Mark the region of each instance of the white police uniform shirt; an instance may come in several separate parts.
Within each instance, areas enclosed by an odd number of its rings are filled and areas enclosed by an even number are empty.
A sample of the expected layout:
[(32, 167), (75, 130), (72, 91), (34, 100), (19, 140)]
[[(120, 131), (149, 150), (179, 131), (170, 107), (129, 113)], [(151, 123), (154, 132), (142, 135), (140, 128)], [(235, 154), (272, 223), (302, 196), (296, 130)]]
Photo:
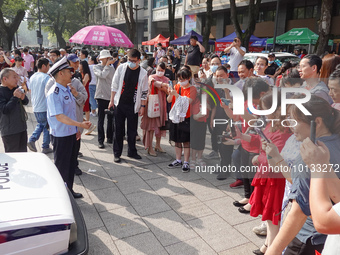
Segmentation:
[(64, 137), (68, 136), (73, 135), (78, 131), (76, 126), (67, 125), (57, 120), (56, 115), (63, 114), (75, 121), (77, 121), (76, 116), (76, 102), (69, 88), (70, 87), (65, 87), (60, 84), (56, 82), (49, 91), (47, 95), (47, 115), (48, 121), (50, 128), (50, 134), (56, 137)]

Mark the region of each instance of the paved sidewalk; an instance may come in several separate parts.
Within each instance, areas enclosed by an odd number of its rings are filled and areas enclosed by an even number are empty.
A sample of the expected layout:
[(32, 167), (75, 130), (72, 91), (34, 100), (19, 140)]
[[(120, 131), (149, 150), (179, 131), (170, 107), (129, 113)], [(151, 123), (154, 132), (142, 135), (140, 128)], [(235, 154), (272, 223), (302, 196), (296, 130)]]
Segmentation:
[[(126, 255), (144, 254), (153, 255), (172, 254), (176, 255), (185, 254), (209, 254), (233, 255), (250, 254), (264, 243), (264, 238), (256, 236), (252, 231), (253, 227), (261, 224), (260, 218), (255, 218), (239, 213), (231, 203), (235, 200), (242, 198), (243, 188), (237, 189), (230, 189), (229, 184), (235, 180), (216, 181), (216, 174), (190, 172), (182, 174), (181, 169), (170, 169), (166, 166), (174, 160), (174, 150), (164, 137), (162, 141), (162, 147), (167, 153), (158, 153), (158, 157), (148, 156), (141, 142), (137, 142), (138, 153), (144, 158), (138, 161), (126, 157), (127, 150), (125, 142), (121, 165), (113, 162), (112, 145), (105, 144), (106, 149), (98, 149), (97, 144), (97, 133), (93, 132), (90, 136), (82, 135), (81, 151), (84, 155), (79, 161), (83, 174), (75, 179), (75, 185), (74, 190), (83, 194), (85, 198), (77, 200), (85, 219), (89, 235), (90, 250), (88, 254), (95, 255), (117, 254)], [(28, 125), (28, 134), (31, 135), (36, 123), (31, 107), (26, 107), (29, 116)], [(39, 151), (41, 150), (42, 136), (36, 144)], [(96, 124), (97, 119), (91, 116), (91, 120)], [(0, 152), (4, 152), (2, 143)], [(209, 162), (216, 164), (217, 160)], [(52, 159), (53, 154), (47, 155)]]

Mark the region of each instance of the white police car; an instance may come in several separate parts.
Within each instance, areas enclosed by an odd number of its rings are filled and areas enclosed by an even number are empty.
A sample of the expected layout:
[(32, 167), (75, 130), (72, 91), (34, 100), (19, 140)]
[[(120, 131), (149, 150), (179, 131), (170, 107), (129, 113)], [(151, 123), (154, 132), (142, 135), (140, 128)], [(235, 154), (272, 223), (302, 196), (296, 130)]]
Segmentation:
[(87, 231), (83, 217), (73, 197), (66, 187), (56, 167), (46, 155), (39, 153), (6, 153), (0, 155), (0, 255), (6, 255), (13, 254), (20, 255), (79, 254), (87, 254), (88, 250), (88, 240)]

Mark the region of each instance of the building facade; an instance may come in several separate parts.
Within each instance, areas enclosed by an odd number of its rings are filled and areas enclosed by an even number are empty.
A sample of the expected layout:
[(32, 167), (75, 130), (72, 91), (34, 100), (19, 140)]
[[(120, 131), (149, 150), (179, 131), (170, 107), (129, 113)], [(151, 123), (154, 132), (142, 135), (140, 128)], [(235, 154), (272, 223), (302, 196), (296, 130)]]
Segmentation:
[[(306, 27), (317, 33), (318, 29), (318, 20), (320, 16), (322, 0), (280, 0), (279, 5), (277, 36), (293, 28)], [(134, 0), (134, 7), (145, 8), (137, 12), (138, 18), (138, 43), (149, 40), (161, 33), (165, 37), (170, 36), (168, 25), (168, 0)], [(175, 24), (175, 34), (180, 37), (192, 29), (199, 33), (203, 32), (205, 26), (206, 0), (171, 0), (176, 1)], [(90, 18), (93, 24), (103, 24), (116, 27), (126, 33), (125, 20), (120, 1), (116, 0), (103, 0), (92, 14)], [(221, 38), (233, 32), (234, 28), (230, 19), (230, 5), (228, 0), (213, 0), (213, 23), (210, 37), (214, 39)], [(262, 0), (258, 21), (254, 35), (258, 37), (273, 37), (274, 33), (276, 9), (277, 0)], [(340, 43), (340, 4), (340, 0), (335, 0), (332, 14), (331, 39), (335, 39), (335, 43)], [(237, 0), (237, 16), (243, 27), (247, 24), (248, 18), (247, 8), (248, 0)]]

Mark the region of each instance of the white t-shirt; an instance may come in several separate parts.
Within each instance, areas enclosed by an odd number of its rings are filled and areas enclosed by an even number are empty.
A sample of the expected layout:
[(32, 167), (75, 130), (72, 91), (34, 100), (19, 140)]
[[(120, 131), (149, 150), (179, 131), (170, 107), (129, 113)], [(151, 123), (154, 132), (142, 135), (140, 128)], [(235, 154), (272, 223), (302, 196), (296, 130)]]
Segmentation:
[[(328, 235), (325, 243), (324, 248), (322, 252), (322, 255), (339, 255), (340, 253), (340, 236), (339, 234), (336, 234), (332, 235)], [(340, 203), (338, 203), (333, 206), (333, 210), (340, 216)]]
[(270, 77), (266, 75), (262, 76), (263, 75), (258, 75), (258, 77), (262, 78), (266, 83), (272, 87), (274, 86), (274, 80)]
[[(243, 59), (243, 57), (238, 50), (234, 47), (230, 49), (230, 56), (229, 65), (231, 66), (230, 71), (235, 72), (239, 71), (238, 70), (238, 66), (239, 64)], [(240, 49), (246, 52), (246, 50), (245, 48), (241, 46)]]

